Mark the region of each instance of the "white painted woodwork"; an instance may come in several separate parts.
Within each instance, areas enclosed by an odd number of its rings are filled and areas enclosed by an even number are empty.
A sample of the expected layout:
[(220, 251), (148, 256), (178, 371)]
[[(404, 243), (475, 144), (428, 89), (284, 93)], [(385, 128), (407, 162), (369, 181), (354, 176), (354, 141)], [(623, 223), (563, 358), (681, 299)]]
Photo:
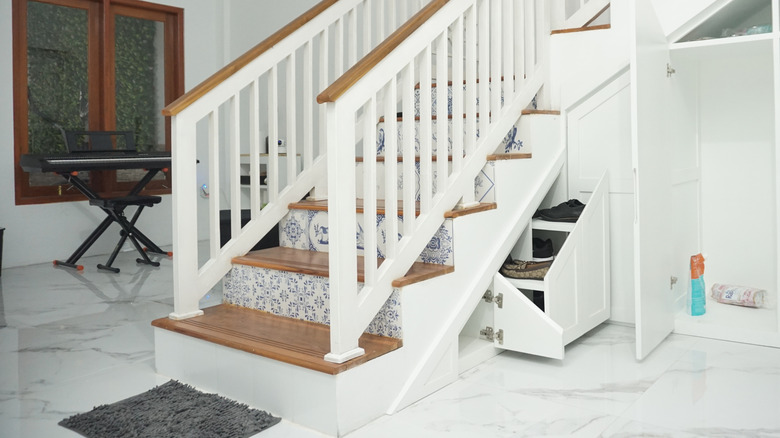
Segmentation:
[(632, 0), (630, 4), (633, 26), (631, 51), (632, 155), (635, 186), (634, 251), (636, 307), (636, 358), (642, 360), (674, 329), (673, 305), (670, 284), (671, 247), (663, 236), (669, 236), (672, 216), (668, 210), (668, 202), (671, 197), (671, 184), (669, 158), (671, 152), (667, 135), (667, 109), (670, 99), (670, 83), (666, 68), (670, 61), (666, 39), (659, 24), (653, 7), (647, 2)]
[[(457, 0), (449, 2), (440, 9), (435, 19), (422, 24), (418, 30), (334, 102), (328, 104), (328, 186), (338, 190), (329, 190), (329, 230), (332, 243), (353, 234), (356, 221), (354, 209), (356, 189), (354, 174), (344, 175), (350, 165), (354, 170), (355, 150), (363, 137), (354, 135), (354, 122), (367, 113), (381, 113), (375, 108), (366, 111), (367, 106), (377, 106), (391, 81), (401, 78), (397, 85), (404, 118), (402, 129), (404, 141), (402, 145), (402, 182), (413, 182), (416, 168), (420, 171), (420, 216), (414, 217), (417, 189), (412, 183), (404, 184), (401, 197), (404, 206), (403, 237), (399, 242), (397, 256), (385, 258), (374, 282), (364, 282), (359, 292), (354, 271), (354, 242), (349, 241), (336, 243), (342, 250), (334, 252), (331, 243), (330, 266), (331, 290), (339, 288), (336, 299), (331, 295), (332, 310), (331, 331), (333, 356), (338, 357), (344, 349), (354, 348), (357, 339), (392, 292), (390, 282), (404, 274), (439, 227), (444, 213), (461, 201), (469, 202), (474, 197), (473, 180), (485, 164), (487, 155), (493, 151), (537, 93), (546, 74), (545, 63), (529, 63), (526, 73), (527, 84), (513, 95), (504, 95), (505, 105), (503, 111), (496, 101), (496, 115), (478, 118), (480, 138), (471, 140), (472, 149), (466, 149), (461, 172), (449, 175), (448, 189), (439, 196), (432, 198), (433, 169), (430, 142), (432, 132), (431, 101), (431, 83), (435, 80), (443, 82), (431, 65), (431, 48), (441, 36), (443, 30), (465, 19), (468, 24), (465, 38), (467, 66), (474, 65), (468, 58), (472, 55), (478, 67), (467, 72), (466, 90), (477, 88), (482, 112), (490, 112), (491, 36), (512, 35), (498, 29), (490, 30), (492, 1)], [(420, 83), (420, 139), (419, 152), (415, 150), (414, 137), (414, 90)], [(546, 22), (546, 18), (533, 0), (524, 2), (531, 19)], [(374, 169), (365, 169), (377, 163), (363, 162), (363, 175), (378, 175)], [(476, 118), (476, 107), (466, 111), (466, 121)], [(363, 187), (378, 187), (378, 182), (364, 178)], [(492, 78), (493, 86), (499, 88), (500, 78)], [(502, 21), (494, 17), (493, 25), (500, 28)], [(543, 23), (533, 28), (546, 28)]]
[[(232, 258), (245, 253), (270, 230), (286, 213), (288, 204), (299, 200), (311, 192), (316, 198), (326, 191), (325, 136), (329, 128), (324, 105), (316, 112), (314, 94), (334, 80), (333, 73), (339, 74), (357, 61), (355, 34), (357, 29), (373, 25), (362, 20), (384, 21), (385, 8), (371, 8), (373, 15), (360, 13), (366, 0), (347, 0), (338, 2), (308, 22), (172, 118), (173, 211), (174, 275), (174, 318), (186, 318), (200, 313), (198, 302), (230, 269)], [(196, 169), (198, 159), (208, 161), (208, 217), (208, 224), (209, 254), (201, 265), (196, 247), (198, 226), (197, 203), (198, 179)], [(231, 241), (220, 248), (219, 211), (225, 209), (231, 210)], [(263, 165), (268, 174), (267, 187), (260, 189), (260, 152), (265, 149), (261, 132), (268, 133), (268, 161)], [(286, 140), (287, 151), (292, 155), (303, 154), (302, 169), (296, 159), (281, 163), (277, 139)], [(247, 172), (256, 185), (249, 190), (249, 203), (245, 202), (239, 182), (242, 172)], [(411, 1), (405, 8), (404, 20), (423, 7), (425, 2)], [(252, 209), (251, 221), (241, 228), (240, 211), (244, 204)], [(239, 153), (250, 151), (253, 158), (244, 166), (240, 166)], [(207, 152), (204, 156), (197, 156), (198, 143), (205, 144)], [(319, 145), (315, 145), (312, 126), (318, 126)], [(317, 74), (312, 74), (314, 56), (318, 57)], [(382, 39), (362, 42), (374, 48)], [(249, 95), (248, 104), (241, 105), (242, 93)], [(267, 205), (261, 209), (261, 197), (265, 197)], [(385, 29), (391, 33), (397, 26), (393, 24)], [(393, 2), (385, 3), (384, 7), (393, 7)]]
[[(539, 220), (532, 220), (532, 229), (568, 233), (543, 281), (506, 278), (497, 273), (494, 281), (494, 295), (504, 292), (507, 284), (515, 288), (512, 294), (504, 293), (502, 306), (494, 304), (495, 318), (494, 330), (503, 330), (503, 341), (494, 341), (494, 347), (559, 359), (563, 359), (563, 347), (609, 318), (611, 293), (610, 283), (609, 190), (609, 178), (605, 171), (590, 197), (582, 214), (576, 223), (556, 223)], [(544, 291), (544, 312), (522, 293), (517, 291), (522, 289), (528, 291)]]
[(520, 352), (557, 359), (563, 359), (564, 353), (563, 329), (537, 306), (508, 279), (497, 273), (494, 277), (493, 284), (493, 294), (501, 294), (503, 302), (502, 307), (494, 306), (494, 330), (502, 330), (502, 338), (500, 342), (496, 340), (493, 345), (497, 348)]

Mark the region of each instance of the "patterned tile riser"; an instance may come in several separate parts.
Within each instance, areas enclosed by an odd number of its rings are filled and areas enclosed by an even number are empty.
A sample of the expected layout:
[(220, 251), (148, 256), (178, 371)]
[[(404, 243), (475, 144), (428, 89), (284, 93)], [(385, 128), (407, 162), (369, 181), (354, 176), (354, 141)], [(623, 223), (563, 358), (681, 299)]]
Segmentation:
[[(224, 281), (223, 301), (226, 303), (268, 312), (276, 315), (329, 325), (330, 321), (329, 294), (329, 279), (324, 277), (241, 265), (234, 265)], [(400, 295), (399, 290), (395, 289), (380, 311), (366, 329), (368, 333), (402, 339)]]
[[(298, 249), (328, 252), (328, 219), (327, 212), (306, 210), (291, 210), (280, 223), (279, 231), (280, 235), (280, 246)], [(442, 225), (418, 258), (420, 262), (453, 265), (454, 261), (452, 235), (453, 237), (452, 220), (445, 220)], [(386, 224), (384, 215), (377, 215), (377, 258), (386, 258)], [(365, 227), (364, 216), (359, 214), (356, 229), (356, 243), (359, 255), (363, 255), (363, 231)], [(402, 236), (399, 229), (398, 240)], [(402, 219), (398, 224), (401, 229)]]
[[(437, 110), (438, 96), (438, 87), (432, 85), (431, 89), (431, 93), (432, 115), (437, 115), (438, 109)], [(420, 116), (421, 104), (420, 102), (421, 98), (421, 88), (415, 88), (414, 95), (415, 102), (414, 106), (415, 110), (415, 116)], [(452, 85), (447, 85), (447, 114), (452, 114), (453, 108), (453, 104)], [(501, 98), (500, 98), (502, 105), (504, 104), (504, 88), (502, 83)], [(477, 96), (476, 104), (477, 112), (479, 112), (479, 104), (480, 100)], [(492, 83), (489, 83), (488, 88), (489, 92), (492, 91)], [(466, 92), (466, 86), (464, 83), (463, 87), (464, 97)]]
[[(494, 178), (495, 170), (495, 162), (487, 162), (475, 179), (475, 199), (479, 202), (495, 202)], [(384, 165), (378, 164), (377, 169), (377, 185), (375, 189), (379, 199), (386, 199)], [(359, 199), (364, 197), (362, 174), (364, 163), (357, 163), (357, 187), (356, 194)], [(403, 198), (403, 185), (402, 166), (399, 165), (396, 171), (397, 175), (395, 179), (397, 182), (396, 191), (398, 200)], [(416, 162), (415, 169), (415, 197), (416, 201), (420, 201), (420, 165)], [(434, 162), (433, 166), (432, 189), (432, 193), (436, 193), (437, 189), (438, 175), (438, 171)], [(449, 166), (451, 170), (451, 162)]]
[[(525, 152), (523, 141), (517, 138), (518, 130), (518, 124), (515, 124), (503, 139), (497, 150), (506, 153)], [(385, 156), (386, 133), (384, 122), (380, 122), (378, 125), (377, 142), (377, 156)], [(431, 126), (432, 140), (431, 144), (432, 156), (438, 155), (438, 147), (437, 128), (438, 120), (433, 120)], [(397, 128), (397, 145), (398, 151), (397, 155), (402, 155), (403, 135), (403, 123), (398, 121)], [(415, 143), (415, 155), (419, 155), (420, 151), (420, 121), (414, 121)], [(448, 118), (448, 155), (452, 153), (452, 120)], [(477, 129), (477, 139), (480, 133)], [(464, 138), (466, 133), (464, 125)]]

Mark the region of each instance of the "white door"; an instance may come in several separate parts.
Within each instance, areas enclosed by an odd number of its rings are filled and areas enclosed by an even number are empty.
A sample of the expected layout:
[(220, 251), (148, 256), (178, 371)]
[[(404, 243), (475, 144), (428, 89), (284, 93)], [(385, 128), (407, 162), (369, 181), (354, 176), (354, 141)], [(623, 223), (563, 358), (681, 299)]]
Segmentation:
[(670, 282), (671, 270), (670, 262), (671, 258), (670, 224), (675, 212), (669, 211), (671, 196), (671, 149), (669, 145), (667, 120), (670, 103), (670, 81), (668, 76), (669, 56), (668, 44), (650, 1), (644, 0), (630, 0), (631, 20), (633, 24), (630, 68), (631, 80), (632, 142), (635, 203), (634, 220), (634, 248), (636, 335), (636, 358), (642, 360), (673, 331), (674, 323)]

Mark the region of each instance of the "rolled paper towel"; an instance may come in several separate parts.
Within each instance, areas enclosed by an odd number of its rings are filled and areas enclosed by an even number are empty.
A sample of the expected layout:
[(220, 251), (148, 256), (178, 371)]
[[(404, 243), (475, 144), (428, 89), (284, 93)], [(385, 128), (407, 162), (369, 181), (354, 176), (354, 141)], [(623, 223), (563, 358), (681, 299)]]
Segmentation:
[(740, 286), (719, 284), (712, 285), (711, 294), (712, 298), (721, 303), (748, 307), (759, 308), (764, 306), (766, 295), (766, 290)]

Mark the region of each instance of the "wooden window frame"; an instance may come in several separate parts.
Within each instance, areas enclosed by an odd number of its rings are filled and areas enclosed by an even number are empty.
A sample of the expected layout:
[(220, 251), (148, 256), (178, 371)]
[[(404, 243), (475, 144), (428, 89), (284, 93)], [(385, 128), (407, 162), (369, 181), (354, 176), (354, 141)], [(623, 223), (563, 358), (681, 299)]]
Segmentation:
[[(62, 190), (63, 186), (30, 186), (28, 173), (21, 169), (19, 160), (28, 150), (27, 59), (27, 4), (31, 1), (86, 10), (88, 14), (88, 54), (89, 102), (90, 114), (101, 114), (100, 119), (90, 117), (89, 128), (93, 130), (114, 130), (116, 121), (114, 55), (114, 16), (120, 15), (160, 22), (164, 25), (164, 105), (168, 105), (184, 93), (184, 58), (183, 9), (136, 0), (12, 0), (13, 62), (14, 167), (15, 179), (15, 199), (17, 205), (52, 203), (84, 200), (84, 196), (75, 190)], [(136, 183), (132, 182), (116, 182), (116, 171), (91, 171), (91, 186), (102, 196), (122, 196)], [(169, 172), (163, 180), (156, 180), (148, 183), (145, 194), (171, 194), (171, 178)], [(170, 117), (165, 117), (165, 150), (171, 150), (171, 128)]]

